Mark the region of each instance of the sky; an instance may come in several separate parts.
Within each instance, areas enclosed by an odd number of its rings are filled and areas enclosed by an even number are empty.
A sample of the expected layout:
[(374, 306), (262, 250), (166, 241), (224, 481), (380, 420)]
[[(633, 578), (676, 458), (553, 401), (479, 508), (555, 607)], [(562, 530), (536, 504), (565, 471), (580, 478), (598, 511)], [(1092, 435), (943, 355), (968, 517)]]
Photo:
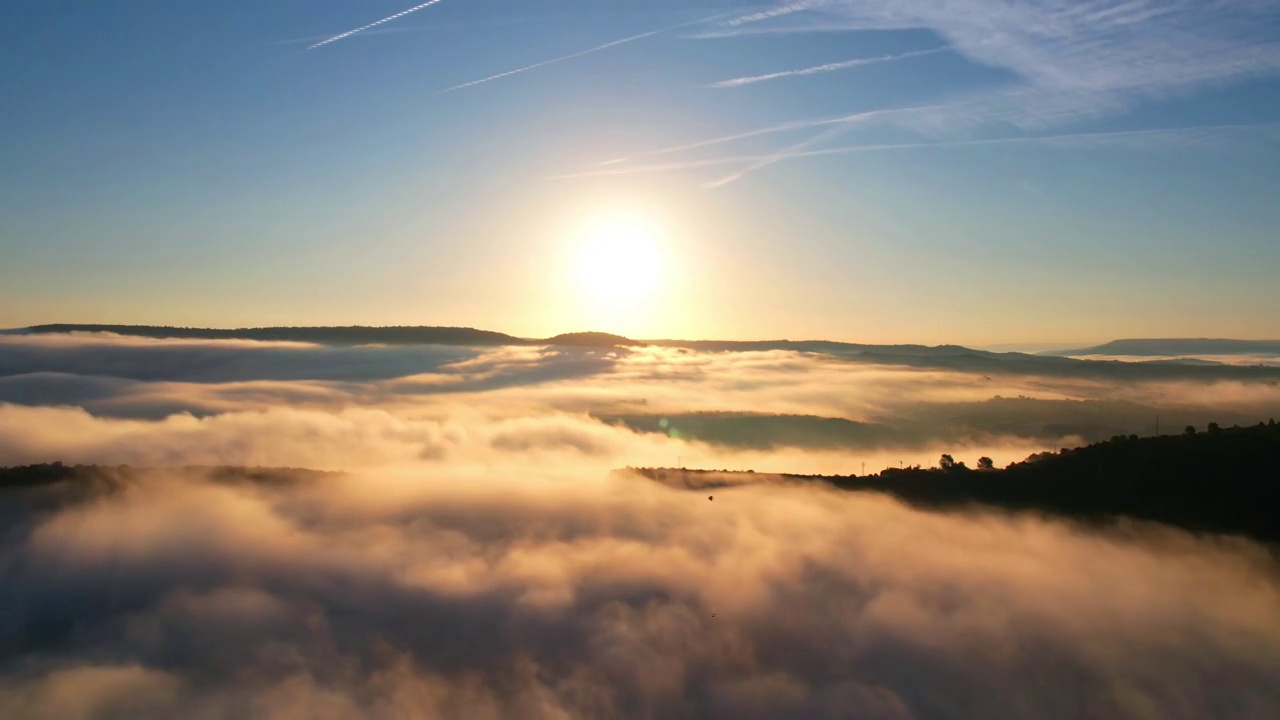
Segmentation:
[[(1280, 4), (1273, 0), (1108, 2), (813, 0), (809, 2), (630, 0), (298, 0), (148, 3), (15, 0), (4, 5), (0, 48), (0, 328), (63, 321), (218, 326), (370, 324), (468, 325), (533, 337), (592, 328), (646, 338), (774, 338), (967, 344), (1081, 342), (1152, 336), (1278, 337), (1280, 253)], [(626, 246), (582, 269), (583, 246)]]

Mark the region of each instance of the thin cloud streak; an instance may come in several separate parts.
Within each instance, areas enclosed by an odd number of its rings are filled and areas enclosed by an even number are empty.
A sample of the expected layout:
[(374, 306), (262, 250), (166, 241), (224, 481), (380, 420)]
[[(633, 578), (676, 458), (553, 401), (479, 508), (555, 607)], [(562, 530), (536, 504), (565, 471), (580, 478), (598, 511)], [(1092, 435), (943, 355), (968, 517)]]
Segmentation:
[[(418, 24), (413, 26), (401, 26), (386, 28), (380, 28), (366, 31), (360, 34), (365, 37), (370, 37), (379, 35), (409, 32), (421, 31), (424, 27)], [(323, 35), (313, 35), (305, 37), (290, 38), (272, 41), (272, 45), (288, 45), (313, 44), (321, 40), (329, 39), (331, 36)]]
[(356, 28), (334, 36), (312, 45), (307, 48), (310, 51), (392, 21), (412, 13), (441, 2), (441, 0), (428, 0), (428, 1), (372, 23)]
[(440, 93), (447, 93), (483, 84), (554, 64), (578, 58), (624, 44), (653, 36), (668, 31), (664, 29), (644, 33), (626, 38), (609, 42), (590, 49), (555, 58), (497, 74), (477, 80), (453, 86), (440, 91)]
[[(928, 121), (938, 129), (975, 124), (1010, 123), (1028, 129), (1039, 129), (1123, 113), (1140, 102), (1179, 96), (1248, 78), (1280, 75), (1280, 51), (1265, 30), (1280, 19), (1280, 12), (1273, 0), (1243, 0), (1214, 4), (1191, 0), (1109, 0), (1063, 4), (1016, 1), (995, 4), (981, 0), (958, 0), (946, 3), (876, 0), (828, 0), (810, 28), (827, 26), (834, 30), (912, 28), (933, 30), (958, 53), (976, 63), (1010, 70), (1022, 79), (1013, 89), (981, 94)], [(765, 14), (741, 19), (730, 31), (747, 31), (771, 18)]]
[[(1280, 75), (1280, 51), (1265, 31), (1280, 19), (1280, 10), (1272, 0), (1234, 0), (1210, 5), (1196, 0), (1099, 0), (1063, 5), (1016, 0), (995, 4), (982, 0), (956, 0), (942, 4), (909, 0), (817, 0), (786, 4), (769, 11), (745, 15), (703, 33), (709, 37), (762, 33), (881, 31), (911, 29), (932, 31), (956, 54), (973, 63), (1011, 72), (1019, 79), (912, 112), (892, 115), (890, 123), (933, 142), (962, 144), (983, 130), (1014, 126), (1029, 136), (1061, 131), (1083, 122), (1121, 115), (1143, 103), (1184, 96), (1249, 79)], [(728, 80), (711, 85), (722, 89), (769, 80), (835, 71), (847, 65), (836, 63), (809, 69)], [(798, 129), (804, 125), (782, 124), (711, 141), (707, 144)], [(773, 18), (809, 10), (812, 17), (801, 24), (772, 22)], [(758, 157), (769, 164), (804, 155), (783, 150)], [(1183, 135), (1179, 141), (1190, 145), (1205, 139)], [(720, 164), (715, 161), (690, 161), (697, 165)], [(909, 147), (941, 146), (924, 142)]]
[(554, 58), (450, 87), (439, 91), (439, 95), (487, 83), (547, 66), (579, 58), (619, 46), (679, 29), (715, 20), (725, 16), (722, 14), (643, 33), (605, 43), (589, 49)]
[(933, 109), (938, 106), (915, 107), (868, 111), (841, 116), (810, 120), (792, 121), (768, 127), (670, 147), (639, 153), (627, 158), (619, 158), (599, 163), (598, 166), (615, 165), (635, 159), (654, 157), (713, 146), (741, 140), (792, 131), (837, 125), (851, 125), (867, 121), (880, 116)]
[(714, 83), (709, 86), (716, 89), (734, 88), (782, 78), (817, 75), (847, 69), (890, 62), (935, 54), (950, 50), (950, 45), (926, 50), (908, 52), (896, 55), (887, 55), (870, 58), (863, 58), (834, 63), (830, 63), (796, 70), (783, 71), (759, 75), (741, 77)]
[(735, 27), (771, 19), (809, 10), (819, 3), (810, 1), (790, 3), (770, 10), (753, 13), (738, 17), (725, 23), (729, 27)]
[(851, 125), (845, 124), (831, 127), (806, 140), (784, 149), (765, 159), (759, 160), (736, 172), (704, 185), (704, 189), (716, 189), (737, 181), (757, 171), (787, 159), (798, 152), (804, 151), (843, 135), (852, 129)]
[(825, 22), (771, 26), (742, 25), (733, 27), (723, 26), (686, 35), (684, 39), (691, 40), (714, 39), (728, 39), (752, 36), (777, 35), (854, 33), (872, 30), (905, 29), (889, 25), (882, 27), (875, 27), (862, 23), (840, 23), (829, 21)]
[[(558, 180), (617, 175), (643, 174), (745, 163), (773, 164), (785, 160), (824, 156), (898, 150), (1037, 144), (1042, 145), (1080, 145), (1127, 139), (1187, 137), (1194, 140), (1202, 140), (1206, 134), (1239, 130), (1254, 130), (1280, 127), (1280, 123), (1202, 126), (1124, 131), (1083, 133), (928, 142), (870, 144), (813, 150), (801, 150), (760, 155), (743, 155), (613, 169), (597, 169), (551, 176), (547, 179)], [(717, 187), (727, 183), (718, 181), (710, 186)]]

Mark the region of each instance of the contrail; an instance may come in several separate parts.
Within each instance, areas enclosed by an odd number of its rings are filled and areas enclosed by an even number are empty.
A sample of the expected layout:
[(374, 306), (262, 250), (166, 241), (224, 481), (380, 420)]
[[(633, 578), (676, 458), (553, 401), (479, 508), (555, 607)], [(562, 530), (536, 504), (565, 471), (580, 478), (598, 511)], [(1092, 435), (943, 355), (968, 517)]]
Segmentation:
[[(620, 168), (603, 168), (547, 177), (554, 180), (661, 172), (747, 163), (769, 163), (802, 158), (898, 150), (1032, 144), (1050, 144), (1073, 141), (1103, 141), (1113, 139), (1188, 135), (1235, 130), (1256, 130), (1280, 127), (1280, 123), (1257, 123), (1166, 128), (1105, 132), (1097, 132), (930, 142), (855, 145), (824, 149), (799, 151), (788, 154), (750, 155), (734, 156)], [(709, 187), (716, 187), (724, 183), (714, 183)]]
[(460, 90), (529, 71), (549, 65), (571, 60), (621, 45), (686, 27), (712, 21), (726, 16), (726, 13), (643, 33), (607, 43), (585, 50), (540, 62), (473, 81), (453, 86), (440, 91), (441, 94)]
[(811, 1), (806, 1), (790, 3), (774, 9), (754, 13), (738, 17), (725, 24), (731, 27), (757, 22), (809, 10), (814, 6), (822, 3)]
[(787, 77), (806, 76), (819, 74), (868, 65), (890, 62), (910, 58), (934, 54), (952, 49), (949, 45), (938, 48), (870, 58), (866, 58), (827, 64), (796, 70), (784, 71), (754, 76), (742, 77), (714, 83), (709, 87), (716, 88), (732, 88)]
[(312, 50), (362, 32), (438, 3), (442, 0), (430, 0), (428, 1), (372, 23), (356, 28), (316, 43), (308, 47), (307, 50)]
[(630, 157), (611, 160), (599, 164), (600, 166), (616, 164), (634, 159), (647, 158), (718, 145), (736, 141), (790, 131), (829, 126), (852, 125), (868, 121), (880, 116), (936, 109), (944, 107), (943, 105), (930, 105), (869, 111), (841, 116), (816, 119), (791, 121), (780, 124), (720, 137), (638, 153)]
[(704, 189), (715, 189), (735, 182), (750, 174), (769, 166), (789, 159), (799, 152), (807, 150), (815, 146), (840, 136), (852, 130), (852, 125), (845, 124), (831, 127), (806, 140), (783, 149), (765, 158), (754, 161), (747, 166), (735, 172), (704, 185)]

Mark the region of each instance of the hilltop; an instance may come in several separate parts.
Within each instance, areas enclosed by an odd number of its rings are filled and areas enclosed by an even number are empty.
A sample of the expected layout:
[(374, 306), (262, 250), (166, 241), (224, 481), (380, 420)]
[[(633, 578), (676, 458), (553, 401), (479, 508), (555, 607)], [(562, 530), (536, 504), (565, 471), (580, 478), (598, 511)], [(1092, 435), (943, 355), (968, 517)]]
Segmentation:
[(33, 326), (19, 331), (31, 334), (85, 333), (108, 333), (130, 337), (142, 337), (156, 339), (205, 339), (302, 342), (337, 345), (378, 344), (421, 344), (487, 346), (526, 344), (530, 341), (502, 333), (463, 327), (408, 326), (379, 327), (361, 326), (331, 327), (269, 327), (222, 329), (160, 326), (89, 324), (51, 324)]
[[(555, 346), (590, 350), (646, 346), (705, 352), (748, 352), (787, 351), (827, 355), (850, 362), (963, 372), (987, 376), (1052, 374), (1061, 377), (1119, 380), (1225, 379), (1280, 381), (1280, 367), (1179, 361), (1123, 362), (1117, 360), (1077, 359), (1066, 354), (1142, 354), (1126, 343), (1145, 342), (1184, 343), (1235, 343), (1235, 354), (1247, 354), (1240, 348), (1253, 348), (1252, 353), (1272, 346), (1264, 341), (1118, 341), (1108, 344), (1109, 352), (1094, 352), (1099, 348), (1039, 354), (983, 351), (956, 345), (927, 346), (914, 344), (880, 345), (818, 340), (772, 340), (750, 341), (690, 340), (640, 340), (603, 332), (572, 332), (545, 338), (522, 338), (499, 332), (463, 327), (407, 326), (385, 327), (356, 326), (340, 327), (269, 327), (228, 329), (96, 324), (47, 324), (3, 332), (9, 334), (110, 333), (123, 336), (159, 339), (203, 339), (300, 342), (340, 346), (365, 345), (441, 345), (470, 347), (519, 346)], [(1227, 345), (1215, 345), (1221, 351)]]
[[(1280, 546), (1280, 427), (1273, 419), (1269, 424), (1223, 429), (1211, 425), (1209, 431), (1149, 437), (1123, 436), (1086, 446), (1036, 454), (1002, 469), (973, 469), (944, 455), (939, 468), (891, 468), (869, 475), (826, 476), (664, 468), (629, 468), (624, 470), (673, 487), (702, 490), (773, 481), (826, 484), (843, 490), (884, 493), (920, 507), (941, 510), (989, 507), (1010, 511), (1031, 511), (1106, 525), (1122, 518), (1163, 523), (1198, 532), (1237, 534)], [(44, 492), (45, 502), (59, 503), (68, 499), (115, 491), (138, 480), (164, 479), (171, 469), (51, 464), (0, 468), (0, 492), (25, 489)], [(342, 474), (290, 468), (188, 467), (179, 469), (217, 482), (278, 485), (316, 482)]]
[(1246, 427), (1150, 437), (1124, 436), (1078, 448), (1037, 454), (1003, 469), (971, 469), (945, 455), (939, 468), (892, 468), (873, 475), (823, 476), (654, 468), (631, 470), (650, 479), (677, 487), (704, 489), (777, 479), (799, 482), (821, 482), (846, 490), (886, 493), (914, 505), (935, 509), (987, 506), (1008, 510), (1033, 511), (1094, 522), (1109, 522), (1119, 518), (1156, 521), (1193, 531), (1242, 535), (1280, 545), (1280, 426), (1273, 420), (1268, 424)]
[(75, 333), (107, 333), (128, 337), (141, 337), (155, 339), (203, 339), (301, 342), (332, 345), (384, 344), (393, 345), (452, 345), (463, 346), (552, 345), (588, 347), (634, 346), (644, 344), (619, 335), (600, 332), (580, 332), (560, 334), (549, 338), (522, 338), (499, 332), (465, 327), (427, 326), (346, 326), (219, 328), (94, 324), (45, 324), (11, 331), (7, 333), (37, 335)]
[(624, 336), (601, 332), (576, 332), (562, 334), (549, 338), (542, 342), (549, 345), (589, 347), (617, 347), (640, 346), (646, 343), (630, 339)]
[(1043, 356), (1085, 356), (1089, 355), (1118, 356), (1185, 356), (1208, 355), (1280, 355), (1280, 340), (1193, 339), (1189, 338), (1173, 338), (1169, 339), (1121, 339), (1090, 347), (1068, 350), (1057, 350), (1038, 353)]

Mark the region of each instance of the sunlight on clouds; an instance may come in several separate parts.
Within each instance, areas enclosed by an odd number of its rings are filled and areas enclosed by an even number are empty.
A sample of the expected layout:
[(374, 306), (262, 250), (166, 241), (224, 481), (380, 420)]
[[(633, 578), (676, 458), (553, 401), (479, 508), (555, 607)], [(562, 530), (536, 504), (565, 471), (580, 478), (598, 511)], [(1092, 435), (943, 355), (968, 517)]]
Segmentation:
[(0, 615), (0, 639), (21, 637), (40, 659), (6, 667), (0, 678), (0, 715), (38, 720), (77, 718), (508, 718), (530, 720), (581, 718), (1070, 718), (1274, 717), (1280, 702), (1269, 681), (1280, 669), (1279, 577), (1265, 547), (1145, 526), (1104, 534), (1033, 516), (924, 512), (873, 494), (764, 484), (717, 491), (716, 501), (626, 476), (551, 486), (532, 467), (464, 485), (443, 469), (421, 468), (402, 480), (379, 473), (278, 486), (214, 483), (200, 473), (173, 471), (82, 502), (68, 499), (44, 509), (9, 505), (30, 527), (0, 554), (11, 611)]
[[(0, 613), (0, 717), (43, 718), (502, 718), (546, 720), (586, 717), (825, 718), (1081, 717), (1275, 717), (1280, 701), (1270, 681), (1280, 669), (1279, 578), (1270, 550), (1243, 539), (1199, 536), (1140, 522), (1100, 530), (1029, 514), (923, 511), (880, 495), (791, 482), (770, 472), (845, 473), (935, 460), (942, 451), (971, 462), (986, 454), (1001, 464), (1093, 434), (1142, 429), (1157, 402), (1168, 424), (1280, 415), (1280, 375), (1212, 382), (1214, 376), (1143, 381), (917, 368), (814, 352), (636, 348), (323, 346), (294, 343), (131, 339), (106, 335), (14, 336), (0, 341), (0, 464), (54, 461), (172, 468), (147, 472), (107, 467), (89, 481), (0, 493), (0, 518), (15, 529), (0, 546), (0, 585), (11, 612)], [(678, 464), (757, 471), (708, 496), (616, 468)], [(341, 474), (262, 482), (189, 466), (230, 464), (346, 470)]]
[(1213, 422), (1250, 424), (1280, 414), (1280, 388), (1273, 379), (1153, 379), (1142, 382), (1019, 374), (982, 376), (950, 370), (904, 367), (787, 350), (711, 352), (668, 347), (578, 348), (520, 346), (486, 349), (380, 346), (342, 348), (275, 343), (133, 339), (103, 336), (13, 336), (0, 342), (0, 465), (50, 461), (143, 465), (238, 464), (347, 469), (439, 466), (458, 478), (543, 466), (576, 477), (599, 477), (618, 467), (678, 464), (769, 472), (846, 473), (909, 464), (932, 465), (944, 451), (970, 463), (985, 454), (1002, 466), (1036, 452), (1129, 433), (1150, 433), (1157, 415), (1166, 429)]

